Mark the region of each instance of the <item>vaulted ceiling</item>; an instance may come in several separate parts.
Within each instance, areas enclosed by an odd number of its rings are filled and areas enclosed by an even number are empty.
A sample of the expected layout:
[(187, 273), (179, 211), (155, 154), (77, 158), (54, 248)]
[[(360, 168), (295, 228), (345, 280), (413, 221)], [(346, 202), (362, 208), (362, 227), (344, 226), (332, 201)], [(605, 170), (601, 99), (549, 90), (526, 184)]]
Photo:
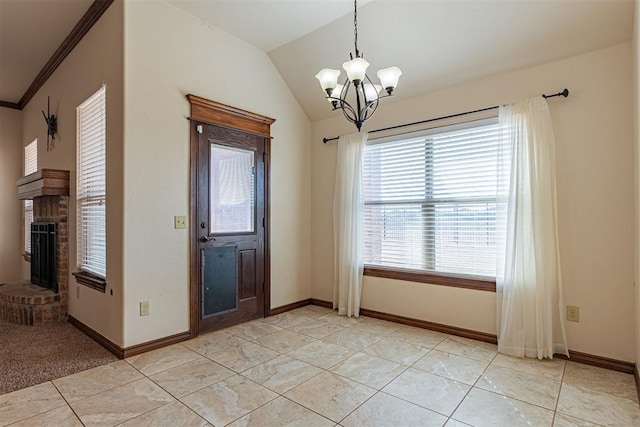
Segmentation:
[[(359, 46), (365, 57), (371, 64), (370, 76), (374, 78), (376, 69), (397, 65), (403, 72), (395, 99), (405, 99), (446, 86), (495, 73), (555, 60), (631, 40), (634, 2), (627, 0), (360, 0), (358, 11)], [(340, 69), (353, 49), (353, 2), (348, 0), (166, 0), (175, 6), (256, 46), (269, 56), (312, 121), (333, 116), (314, 76), (322, 68)], [(0, 100), (17, 103), (40, 70), (91, 4), (93, 0), (0, 0)]]

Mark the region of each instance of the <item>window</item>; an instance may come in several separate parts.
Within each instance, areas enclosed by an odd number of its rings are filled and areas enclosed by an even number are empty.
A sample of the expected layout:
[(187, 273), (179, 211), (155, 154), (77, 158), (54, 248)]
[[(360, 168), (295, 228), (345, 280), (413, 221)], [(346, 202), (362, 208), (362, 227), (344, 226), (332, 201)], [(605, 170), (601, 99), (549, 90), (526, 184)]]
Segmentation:
[(233, 233), (254, 232), (255, 201), (254, 151), (220, 145), (211, 142), (210, 153), (210, 208), (211, 218), (210, 233)]
[[(31, 224), (33, 221), (33, 200), (24, 200), (24, 250), (27, 255), (31, 253), (31, 240), (30, 233)], [(24, 148), (24, 176), (26, 176), (37, 171), (37, 138)]]
[[(106, 123), (106, 88), (104, 86), (77, 108), (77, 257), (78, 269), (82, 272), (97, 276), (102, 279), (106, 278)], [(90, 283), (83, 281), (81, 275), (76, 275), (76, 279), (83, 284), (95, 285), (95, 276)]]
[(496, 203), (498, 126), (496, 118), (428, 131), (369, 141), (365, 150), (363, 168), (363, 179), (365, 206), (364, 230), (365, 234), (365, 265), (388, 269), (457, 277), (471, 276), (481, 280), (494, 281), (496, 272)]

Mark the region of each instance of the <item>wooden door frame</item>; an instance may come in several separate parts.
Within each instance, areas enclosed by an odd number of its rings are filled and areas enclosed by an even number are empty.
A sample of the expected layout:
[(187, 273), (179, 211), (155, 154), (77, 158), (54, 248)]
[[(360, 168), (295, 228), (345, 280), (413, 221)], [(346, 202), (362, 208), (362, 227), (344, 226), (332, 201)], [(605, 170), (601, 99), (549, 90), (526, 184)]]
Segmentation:
[[(265, 204), (264, 213), (265, 217), (264, 234), (264, 262), (265, 266), (264, 309), (265, 317), (270, 315), (270, 169), (270, 147), (271, 143), (270, 128), (275, 119), (250, 112), (190, 94), (187, 97), (191, 106), (190, 121), (196, 122), (238, 130), (247, 133), (264, 137), (265, 141), (264, 176), (265, 183), (264, 190)], [(189, 226), (190, 230), (189, 257), (190, 266), (189, 295), (189, 329), (192, 339), (198, 335), (199, 310), (199, 273), (200, 267), (198, 251), (198, 183), (197, 179), (199, 134), (194, 126), (190, 126), (190, 179)]]

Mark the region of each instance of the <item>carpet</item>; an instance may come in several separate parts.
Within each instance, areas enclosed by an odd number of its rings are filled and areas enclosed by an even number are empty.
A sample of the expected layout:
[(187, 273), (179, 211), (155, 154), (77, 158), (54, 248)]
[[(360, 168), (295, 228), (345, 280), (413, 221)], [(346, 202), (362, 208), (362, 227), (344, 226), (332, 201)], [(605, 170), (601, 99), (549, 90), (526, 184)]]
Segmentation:
[(17, 325), (0, 320), (0, 395), (16, 390), (59, 378), (118, 360), (114, 355), (67, 322), (33, 326)]

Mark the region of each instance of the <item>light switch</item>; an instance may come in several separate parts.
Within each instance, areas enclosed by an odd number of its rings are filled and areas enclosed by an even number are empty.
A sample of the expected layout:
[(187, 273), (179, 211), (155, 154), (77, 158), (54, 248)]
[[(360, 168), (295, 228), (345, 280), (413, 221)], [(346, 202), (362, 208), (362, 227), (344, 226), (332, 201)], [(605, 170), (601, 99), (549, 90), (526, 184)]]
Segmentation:
[(174, 228), (177, 229), (186, 229), (187, 227), (187, 217), (185, 216), (174, 216)]

